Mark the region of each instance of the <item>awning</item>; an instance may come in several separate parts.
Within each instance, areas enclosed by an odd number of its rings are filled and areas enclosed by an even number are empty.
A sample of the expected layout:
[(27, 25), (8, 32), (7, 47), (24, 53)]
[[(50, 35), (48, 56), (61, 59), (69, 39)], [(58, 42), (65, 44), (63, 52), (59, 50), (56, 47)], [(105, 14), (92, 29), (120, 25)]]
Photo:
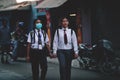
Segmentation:
[(17, 3), (25, 2), (29, 2), (40, 1), (38, 0), (16, 0)]
[(0, 13), (1, 11), (5, 11), (18, 10), (29, 10), (30, 8), (30, 3), (26, 2), (18, 4), (14, 4), (6, 7), (0, 7)]
[(65, 3), (67, 0), (45, 0), (43, 1), (36, 6), (36, 8), (53, 8), (58, 7)]

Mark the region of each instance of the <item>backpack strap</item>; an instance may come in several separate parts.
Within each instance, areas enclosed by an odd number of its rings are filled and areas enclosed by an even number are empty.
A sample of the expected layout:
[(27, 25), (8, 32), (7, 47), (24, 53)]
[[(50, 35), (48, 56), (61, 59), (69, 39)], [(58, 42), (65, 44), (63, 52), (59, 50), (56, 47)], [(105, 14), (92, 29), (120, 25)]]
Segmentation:
[(30, 33), (31, 39), (31, 43), (34, 44), (35, 42), (35, 30), (32, 30)]
[(71, 31), (71, 37), (73, 33), (73, 32), (72, 28)]
[(59, 41), (59, 29), (57, 29), (57, 33), (58, 39)]
[(41, 30), (44, 38), (44, 42), (46, 39), (46, 32), (43, 30)]

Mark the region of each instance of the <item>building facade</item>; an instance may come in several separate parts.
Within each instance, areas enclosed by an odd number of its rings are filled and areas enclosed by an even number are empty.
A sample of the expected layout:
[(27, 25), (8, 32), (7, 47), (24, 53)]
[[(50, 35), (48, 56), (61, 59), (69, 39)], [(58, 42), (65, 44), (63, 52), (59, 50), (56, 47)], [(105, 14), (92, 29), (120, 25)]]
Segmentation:
[[(14, 5), (14, 9), (10, 7), (6, 9), (4, 9), (4, 11), (0, 9), (0, 19), (2, 19), (4, 17), (8, 19), (10, 26), (15, 26), (15, 21), (18, 20), (25, 21), (26, 25), (28, 28), (28, 32), (32, 29), (33, 25), (33, 21), (35, 18), (39, 18), (42, 19), (45, 29), (49, 28), (49, 27), (46, 27), (46, 24), (50, 23), (49, 24), (50, 27), (51, 25), (50, 30), (51, 30), (50, 35), (52, 32), (52, 37), (54, 33), (58, 26), (59, 18), (63, 16), (66, 16), (70, 18), (71, 29), (72, 27), (76, 32), (77, 34), (78, 27), (80, 27), (81, 35), (81, 42), (90, 44), (94, 43), (98, 40), (104, 38), (108, 39), (108, 40), (112, 41), (115, 48), (119, 49), (120, 47), (119, 40), (120, 42), (119, 33), (120, 35), (119, 28), (120, 25), (119, 22), (120, 15), (119, 6), (120, 8), (119, 3), (118, 1), (100, 0), (60, 0), (61, 2), (62, 3), (57, 6), (55, 5), (55, 7), (50, 5), (51, 4), (48, 0), (42, 0), (35, 2), (31, 2), (29, 3), (30, 5), (26, 7), (24, 2), (24, 6), (20, 7), (22, 6), (19, 4), (16, 5), (20, 5), (16, 8)], [(45, 8), (43, 4), (42, 7), (35, 7), (39, 4), (46, 1), (47, 4), (50, 4)], [(78, 23), (77, 20), (78, 16), (79, 18)], [(0, 5), (0, 8), (4, 6)], [(76, 15), (79, 13), (79, 16)], [(48, 15), (47, 13), (49, 13), (49, 15)], [(55, 0), (50, 0), (53, 1)], [(53, 3), (56, 4), (55, 2)], [(14, 3), (9, 3), (12, 4)], [(79, 24), (80, 26), (77, 25)], [(47, 16), (45, 15), (47, 14)], [(48, 18), (46, 17), (48, 16)], [(49, 7), (50, 6), (50, 9)]]

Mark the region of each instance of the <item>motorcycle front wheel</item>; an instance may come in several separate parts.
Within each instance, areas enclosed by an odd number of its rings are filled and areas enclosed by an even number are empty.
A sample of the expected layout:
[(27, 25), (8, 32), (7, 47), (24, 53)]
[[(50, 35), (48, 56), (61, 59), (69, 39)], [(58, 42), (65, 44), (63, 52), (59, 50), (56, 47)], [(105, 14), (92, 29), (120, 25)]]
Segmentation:
[(109, 58), (105, 58), (99, 62), (99, 68), (100, 72), (101, 72), (106, 75), (112, 75), (116, 73), (118, 68), (117, 68), (115, 59), (113, 60), (107, 59)]

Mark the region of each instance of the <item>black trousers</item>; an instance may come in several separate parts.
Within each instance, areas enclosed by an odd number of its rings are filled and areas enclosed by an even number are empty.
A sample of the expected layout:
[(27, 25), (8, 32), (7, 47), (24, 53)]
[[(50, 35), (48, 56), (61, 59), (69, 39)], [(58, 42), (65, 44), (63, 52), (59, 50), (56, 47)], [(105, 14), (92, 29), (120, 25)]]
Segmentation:
[(72, 55), (72, 51), (70, 50), (58, 50), (57, 54), (58, 52), (58, 59), (60, 66), (59, 64), (60, 76), (60, 80), (71, 80), (71, 69)]
[(46, 75), (47, 71), (47, 59), (43, 51), (41, 50), (37, 50), (31, 49), (30, 53), (30, 57), (32, 69), (32, 72), (33, 80), (39, 80), (39, 72), (40, 72), (39, 68), (41, 68), (41, 75), (40, 80), (45, 80)]

